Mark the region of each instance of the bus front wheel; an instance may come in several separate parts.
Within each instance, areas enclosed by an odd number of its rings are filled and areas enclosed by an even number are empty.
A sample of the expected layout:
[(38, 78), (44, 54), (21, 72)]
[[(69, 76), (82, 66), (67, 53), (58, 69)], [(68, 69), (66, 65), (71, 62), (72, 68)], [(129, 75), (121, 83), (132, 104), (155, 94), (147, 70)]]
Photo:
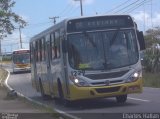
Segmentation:
[(70, 105), (70, 101), (65, 99), (64, 96), (62, 86), (60, 81), (59, 78), (57, 82), (58, 84), (58, 88), (59, 98), (63, 105), (67, 107)]
[(125, 103), (127, 99), (127, 94), (125, 95), (121, 95), (116, 97), (117, 102), (120, 103)]

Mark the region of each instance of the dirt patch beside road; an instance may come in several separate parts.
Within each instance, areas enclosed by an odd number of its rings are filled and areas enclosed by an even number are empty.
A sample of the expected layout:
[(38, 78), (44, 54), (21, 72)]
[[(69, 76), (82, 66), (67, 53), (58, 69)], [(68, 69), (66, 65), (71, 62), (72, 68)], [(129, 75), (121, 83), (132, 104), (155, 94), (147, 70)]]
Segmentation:
[[(24, 99), (20, 98), (13, 92), (8, 90), (3, 84), (6, 78), (7, 78), (8, 72), (1, 68), (0, 69), (0, 99), (0, 119), (2, 118), (1, 116), (7, 116), (2, 114), (10, 113), (8, 114), (13, 114), (17, 116), (17, 114), (20, 118), (15, 118), (18, 119), (27, 119), (28, 116), (28, 118), (41, 119), (56, 119), (58, 116), (55, 117), (55, 114), (53, 114), (46, 109), (43, 108), (43, 107), (33, 104), (29, 102)], [(24, 118), (21, 118), (22, 116)]]
[(1, 81), (0, 88), (0, 112), (12, 112), (17, 113), (15, 112), (22, 113), (41, 113), (43, 112), (39, 109), (38, 109), (32, 105), (24, 101), (19, 99), (16, 94), (12, 93), (3, 85), (6, 78), (7, 78), (8, 72), (1, 68), (0, 69), (0, 83)]

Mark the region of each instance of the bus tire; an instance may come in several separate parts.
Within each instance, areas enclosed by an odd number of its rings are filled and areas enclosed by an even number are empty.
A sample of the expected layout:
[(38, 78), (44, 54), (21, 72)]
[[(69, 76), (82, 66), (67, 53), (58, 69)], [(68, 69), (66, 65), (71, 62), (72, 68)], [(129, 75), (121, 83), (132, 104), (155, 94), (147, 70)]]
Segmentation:
[(41, 79), (39, 77), (39, 86), (41, 95), (44, 100), (45, 98), (46, 100), (47, 96), (44, 92), (44, 91)]
[(117, 102), (120, 103), (125, 103), (127, 99), (127, 94), (125, 95), (121, 95), (116, 97)]
[(14, 67), (12, 73), (15, 74)]
[(64, 98), (62, 87), (60, 80), (58, 78), (57, 82), (58, 88), (59, 98), (62, 99)]
[(70, 106), (70, 101), (65, 99), (64, 97), (63, 88), (62, 90), (62, 85), (59, 79), (57, 80), (58, 86), (58, 88), (59, 98), (63, 105), (66, 107)]

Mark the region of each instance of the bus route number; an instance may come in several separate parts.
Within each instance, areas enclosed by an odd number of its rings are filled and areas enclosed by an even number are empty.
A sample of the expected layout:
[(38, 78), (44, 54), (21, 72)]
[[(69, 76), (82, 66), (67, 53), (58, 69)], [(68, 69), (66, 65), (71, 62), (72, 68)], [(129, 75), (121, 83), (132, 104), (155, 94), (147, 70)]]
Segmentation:
[(77, 71), (71, 71), (71, 73), (73, 76), (82, 75), (84, 76), (85, 75), (85, 71), (83, 70), (79, 70)]

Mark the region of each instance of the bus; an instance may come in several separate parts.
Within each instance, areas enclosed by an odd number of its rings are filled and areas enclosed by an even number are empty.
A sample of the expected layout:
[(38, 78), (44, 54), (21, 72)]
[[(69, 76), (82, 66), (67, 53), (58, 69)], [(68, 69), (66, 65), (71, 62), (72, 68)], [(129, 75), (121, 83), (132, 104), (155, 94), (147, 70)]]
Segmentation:
[(66, 19), (47, 29), (31, 38), (30, 42), (31, 58), (31, 78), (33, 87), (39, 92), (41, 93), (42, 97), (49, 96), (57, 99), (63, 100), (63, 104), (67, 104), (77, 100), (81, 100), (99, 98), (115, 97), (118, 103), (122, 103), (126, 102), (128, 94), (135, 93), (141, 93), (143, 89), (142, 86), (142, 70), (140, 56), (140, 51), (145, 49), (145, 45), (144, 41), (143, 32), (138, 30), (136, 24), (131, 16), (127, 15), (104, 15), (100, 16), (93, 16), (74, 18), (70, 19)]
[(13, 73), (15, 73), (21, 71), (29, 71), (29, 73), (31, 69), (30, 60), (30, 50), (28, 49), (17, 49), (19, 50), (14, 50), (12, 54), (12, 65)]

